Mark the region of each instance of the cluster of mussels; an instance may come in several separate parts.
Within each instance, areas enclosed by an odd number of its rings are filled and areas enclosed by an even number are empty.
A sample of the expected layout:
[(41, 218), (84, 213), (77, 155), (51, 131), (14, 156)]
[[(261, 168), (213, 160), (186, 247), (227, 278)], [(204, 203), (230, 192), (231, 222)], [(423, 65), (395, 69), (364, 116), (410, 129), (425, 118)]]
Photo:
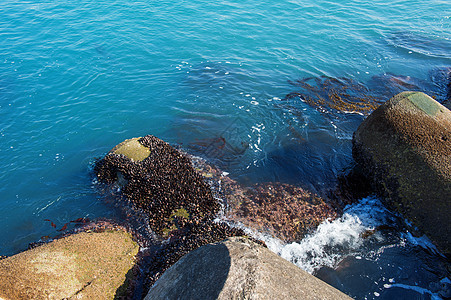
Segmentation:
[(163, 141), (153, 136), (149, 135), (137, 140), (151, 151), (148, 157), (141, 161), (134, 161), (123, 155), (116, 154), (112, 151), (96, 163), (94, 170), (100, 182), (116, 184), (120, 181), (122, 194), (139, 209), (147, 214), (150, 228), (165, 241), (160, 243), (158, 247), (154, 247), (149, 255), (148, 280), (147, 285), (153, 284), (163, 272), (185, 254), (203, 245), (222, 240), (228, 237), (245, 235), (243, 231), (215, 221), (214, 220), (221, 207), (217, 199), (213, 198), (210, 187), (204, 181), (203, 177), (193, 167), (189, 158)]
[(122, 188), (122, 193), (138, 207), (148, 213), (151, 228), (158, 234), (163, 234), (168, 227), (168, 220), (178, 219), (180, 229), (186, 223), (199, 224), (212, 219), (220, 209), (220, 204), (213, 199), (209, 186), (205, 184), (202, 177), (193, 168), (188, 158), (165, 142), (153, 136), (149, 135), (138, 140), (142, 145), (150, 149), (150, 155), (142, 161), (134, 161), (121, 154), (110, 153), (96, 164), (95, 171), (100, 181), (110, 183), (117, 182), (118, 176), (125, 179), (125, 184)]

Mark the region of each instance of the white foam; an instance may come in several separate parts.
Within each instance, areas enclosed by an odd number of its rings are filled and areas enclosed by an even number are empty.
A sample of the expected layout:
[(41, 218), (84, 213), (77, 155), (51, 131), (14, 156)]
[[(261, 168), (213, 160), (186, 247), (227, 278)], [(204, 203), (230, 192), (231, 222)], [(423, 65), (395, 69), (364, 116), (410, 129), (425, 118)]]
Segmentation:
[(431, 295), (431, 299), (434, 300), (441, 300), (442, 298), (438, 295), (434, 293), (427, 289), (416, 286), (407, 285), (403, 284), (394, 284), (390, 285), (384, 285), (385, 288), (389, 288), (396, 287), (404, 289), (412, 290), (417, 292), (418, 293), (423, 294), (427, 294)]
[(419, 246), (430, 251), (435, 254), (437, 254), (443, 256), (438, 250), (434, 244), (424, 235), (420, 237), (415, 237), (409, 232), (405, 232), (407, 233), (401, 233), (401, 236), (407, 240), (410, 243), (416, 246)]
[(278, 252), (281, 257), (295, 264), (306, 271), (311, 273), (322, 266), (334, 266), (342, 256), (342, 252), (336, 250), (341, 249), (352, 250), (358, 248), (361, 244), (360, 234), (364, 232), (366, 229), (359, 217), (348, 214), (344, 214), (341, 218), (333, 221), (325, 221), (319, 225), (315, 233), (306, 237), (298, 243), (294, 242), (283, 246)]
[(323, 266), (333, 267), (343, 258), (348, 255), (355, 253), (362, 245), (363, 241), (361, 235), (368, 230), (372, 230), (377, 226), (384, 224), (393, 216), (381, 203), (376, 197), (369, 197), (363, 199), (356, 204), (345, 207), (343, 216), (333, 221), (326, 220), (320, 224), (314, 233), (305, 237), (302, 241), (284, 245), (280, 243), (281, 247), (273, 250), (272, 247), (268, 247), (282, 257), (308, 272), (311, 273)]
[[(383, 239), (383, 236), (376, 230), (378, 226), (399, 224), (400, 216), (386, 209), (379, 199), (375, 197), (367, 197), (354, 204), (346, 206), (341, 217), (334, 220), (326, 220), (321, 223), (314, 232), (306, 236), (299, 242), (295, 242), (287, 244), (276, 238), (253, 231), (240, 224), (229, 224), (242, 229), (249, 235), (261, 240), (265, 242), (268, 248), (272, 251), (306, 271), (312, 273), (324, 266), (334, 268), (343, 259), (348, 256), (354, 256), (358, 259), (364, 259), (367, 252), (362, 252), (363, 244), (366, 240), (362, 236), (369, 231), (373, 231), (372, 238), (379, 239)], [(402, 233), (403, 239), (399, 242), (420, 246), (432, 250), (436, 250), (432, 243), (424, 236), (420, 238), (415, 238), (409, 233)], [(388, 286), (394, 286), (395, 279), (390, 277)], [(381, 249), (385, 248), (391, 246), (382, 246)]]

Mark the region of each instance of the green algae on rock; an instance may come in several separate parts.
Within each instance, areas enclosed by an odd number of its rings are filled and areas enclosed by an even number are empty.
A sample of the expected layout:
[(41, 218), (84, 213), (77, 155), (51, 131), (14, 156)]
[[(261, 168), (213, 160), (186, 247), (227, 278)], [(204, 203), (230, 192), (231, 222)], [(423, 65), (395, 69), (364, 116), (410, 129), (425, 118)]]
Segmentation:
[(146, 147), (139, 142), (139, 138), (133, 138), (125, 141), (121, 143), (112, 149), (111, 152), (116, 154), (121, 155), (121, 154), (129, 158), (134, 161), (142, 161), (150, 155), (150, 149)]
[(135, 264), (135, 257), (139, 250), (139, 246), (132, 239), (130, 234), (121, 230), (108, 230), (103, 232), (83, 232), (71, 235), (7, 258), (0, 261), (0, 298), (17, 300), (24, 299), (67, 299), (71, 298), (82, 299), (114, 299), (117, 295), (118, 289), (126, 283), (126, 276)]
[(209, 244), (187, 254), (169, 269), (162, 276), (151, 288), (145, 299), (265, 299), (352, 299), (341, 292), (311, 275), (267, 249), (246, 238), (240, 237), (235, 237), (213, 244)]
[(450, 238), (451, 234), (451, 225), (449, 221), (451, 206), (451, 112), (426, 94), (419, 92), (404, 92), (395, 96), (377, 109), (360, 125), (353, 138), (353, 157), (368, 177), (372, 185), (379, 193), (385, 197), (387, 203), (407, 218), (438, 245), (441, 250), (448, 254), (451, 250)]

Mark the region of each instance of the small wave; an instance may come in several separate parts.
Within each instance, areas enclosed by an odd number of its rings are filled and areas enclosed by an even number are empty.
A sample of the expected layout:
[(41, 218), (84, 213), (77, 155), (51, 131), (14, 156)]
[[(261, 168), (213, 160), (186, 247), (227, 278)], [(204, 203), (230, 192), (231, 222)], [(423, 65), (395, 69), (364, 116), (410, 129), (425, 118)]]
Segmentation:
[(323, 266), (333, 267), (345, 256), (356, 252), (363, 245), (364, 239), (361, 237), (368, 231), (374, 230), (378, 226), (391, 222), (392, 215), (382, 204), (379, 199), (372, 197), (368, 197), (363, 199), (356, 204), (348, 206), (344, 209), (344, 214), (339, 218), (333, 221), (327, 220), (320, 224), (315, 232), (298, 242), (283, 245), (275, 251), (283, 258), (295, 264), (306, 271), (311, 273)]
[(429, 36), (427, 37), (423, 35), (410, 32), (399, 32), (391, 34), (387, 38), (387, 43), (392, 46), (406, 50), (409, 54), (416, 53), (430, 57), (437, 58), (449, 58), (450, 56), (449, 50), (451, 46), (451, 41), (447, 39), (436, 36)]
[(244, 225), (235, 223), (229, 225), (243, 229), (246, 233), (253, 237), (264, 241), (270, 250), (296, 265), (307, 272), (312, 273), (324, 266), (333, 267), (345, 257), (352, 254), (358, 255), (365, 241), (364, 235), (368, 232), (373, 232), (376, 228), (387, 224), (391, 224), (396, 221), (396, 216), (385, 208), (378, 198), (374, 197), (366, 197), (355, 204), (346, 206), (343, 215), (334, 221), (326, 220), (317, 227), (316, 231), (306, 237), (299, 242), (285, 244), (281, 241), (269, 235), (262, 234), (245, 227)]
[(440, 253), (434, 244), (430, 241), (428, 237), (424, 235), (420, 237), (415, 237), (409, 232), (405, 232), (407, 233), (401, 233), (401, 236), (406, 239), (409, 243), (415, 246), (418, 246), (430, 251), (434, 254), (443, 256), (444, 258), (444, 255)]

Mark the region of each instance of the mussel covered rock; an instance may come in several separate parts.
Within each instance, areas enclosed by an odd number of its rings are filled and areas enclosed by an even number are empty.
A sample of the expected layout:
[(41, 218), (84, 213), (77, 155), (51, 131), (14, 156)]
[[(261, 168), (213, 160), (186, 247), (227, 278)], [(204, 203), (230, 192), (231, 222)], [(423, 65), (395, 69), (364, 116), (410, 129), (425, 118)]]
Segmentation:
[(120, 187), (123, 194), (138, 207), (146, 212), (149, 216), (150, 227), (158, 234), (165, 235), (172, 231), (182, 228), (189, 223), (198, 224), (213, 219), (220, 208), (220, 204), (212, 196), (210, 188), (203, 180), (202, 176), (194, 170), (190, 161), (186, 156), (165, 142), (151, 135), (127, 140), (114, 148), (101, 160), (95, 165), (95, 171), (99, 180), (108, 183), (115, 183)]

